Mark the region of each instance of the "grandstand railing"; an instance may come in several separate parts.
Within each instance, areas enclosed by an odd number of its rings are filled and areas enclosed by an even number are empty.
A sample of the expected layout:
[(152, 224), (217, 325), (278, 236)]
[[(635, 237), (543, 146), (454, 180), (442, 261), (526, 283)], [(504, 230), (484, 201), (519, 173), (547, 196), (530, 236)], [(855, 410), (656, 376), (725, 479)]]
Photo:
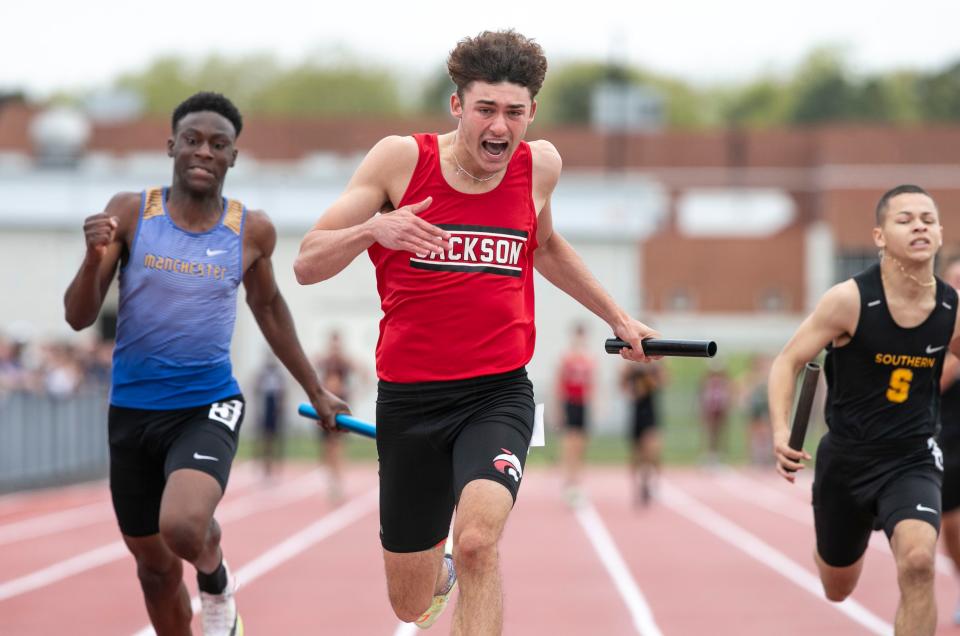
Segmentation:
[(76, 394), (63, 397), (22, 392), (0, 394), (0, 492), (45, 486), (58, 485), (107, 476), (109, 464), (107, 428), (107, 397), (104, 389), (87, 389)]

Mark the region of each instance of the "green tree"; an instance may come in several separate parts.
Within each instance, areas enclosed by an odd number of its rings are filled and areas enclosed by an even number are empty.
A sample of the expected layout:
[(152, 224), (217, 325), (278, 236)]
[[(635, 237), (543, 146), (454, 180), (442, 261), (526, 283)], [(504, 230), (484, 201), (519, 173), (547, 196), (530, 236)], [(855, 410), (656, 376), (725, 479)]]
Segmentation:
[(243, 111), (251, 113), (348, 115), (393, 114), (401, 111), (396, 84), (389, 71), (352, 63), (342, 54), (329, 62), (309, 61), (291, 69), (283, 69), (271, 56), (259, 54), (232, 59), (214, 55), (192, 64), (181, 57), (171, 56), (159, 58), (142, 71), (121, 76), (116, 82), (117, 86), (135, 91), (141, 96), (148, 112), (166, 115), (187, 96), (202, 89), (226, 93)]
[(449, 97), (456, 90), (456, 86), (450, 78), (445, 67), (440, 67), (431, 73), (425, 83), (419, 105), (419, 110), (424, 113), (435, 115), (444, 115), (449, 114)]
[(899, 72), (890, 74), (873, 76), (865, 79), (859, 88), (855, 110), (858, 119), (875, 122), (906, 123), (919, 121), (922, 117), (920, 101), (917, 92), (917, 78), (915, 74), (907, 72)]
[(665, 125), (681, 127), (694, 127), (701, 126), (711, 119), (710, 111), (699, 92), (682, 81), (650, 74), (634, 67), (595, 61), (571, 63), (553, 70), (548, 74), (538, 100), (540, 104), (537, 116), (550, 123), (575, 124), (586, 124), (590, 122), (592, 92), (604, 82), (615, 82), (644, 85), (660, 93), (664, 99)]
[(935, 121), (955, 121), (960, 119), (960, 62), (955, 62), (944, 70), (922, 78), (918, 82), (917, 92), (919, 96), (921, 113), (924, 119)]
[(728, 125), (743, 127), (767, 127), (783, 123), (789, 108), (788, 97), (783, 83), (771, 77), (764, 77), (741, 87), (730, 90), (721, 90), (715, 97), (720, 109), (720, 118)]
[(251, 111), (275, 114), (356, 115), (398, 114), (401, 110), (396, 86), (392, 77), (387, 71), (348, 66), (327, 68), (312, 64), (306, 64), (274, 77), (251, 97)]
[(857, 90), (850, 81), (841, 52), (835, 47), (823, 47), (812, 52), (801, 65), (789, 87), (792, 105), (789, 110), (788, 119), (790, 123), (805, 124), (856, 119)]

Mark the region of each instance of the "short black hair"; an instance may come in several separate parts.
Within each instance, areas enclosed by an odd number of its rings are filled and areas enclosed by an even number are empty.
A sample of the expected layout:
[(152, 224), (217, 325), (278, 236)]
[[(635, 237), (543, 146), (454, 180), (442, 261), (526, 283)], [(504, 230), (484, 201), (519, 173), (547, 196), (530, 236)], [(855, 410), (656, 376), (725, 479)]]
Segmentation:
[(192, 95), (177, 106), (172, 115), (172, 130), (175, 134), (178, 123), (187, 115), (194, 112), (209, 111), (219, 114), (231, 122), (235, 130), (236, 136), (240, 135), (243, 123), (241, 114), (234, 104), (224, 95), (215, 92), (203, 91)]
[(924, 195), (932, 199), (931, 195), (920, 186), (909, 184), (904, 184), (895, 187), (889, 190), (882, 195), (877, 204), (875, 212), (876, 216), (876, 226), (879, 227), (883, 224), (886, 211), (891, 199), (902, 194), (907, 194), (912, 193)]

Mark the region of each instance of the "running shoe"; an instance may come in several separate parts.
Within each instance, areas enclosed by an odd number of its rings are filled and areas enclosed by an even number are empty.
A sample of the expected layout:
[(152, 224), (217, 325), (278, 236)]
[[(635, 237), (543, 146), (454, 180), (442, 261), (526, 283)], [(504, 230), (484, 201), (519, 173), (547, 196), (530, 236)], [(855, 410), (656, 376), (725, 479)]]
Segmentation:
[(236, 607), (235, 594), (238, 588), (237, 581), (224, 560), (224, 567), (227, 571), (227, 584), (223, 592), (219, 594), (212, 594), (200, 591), (201, 605), (201, 617), (202, 629), (204, 636), (243, 636), (244, 632), (243, 624)]

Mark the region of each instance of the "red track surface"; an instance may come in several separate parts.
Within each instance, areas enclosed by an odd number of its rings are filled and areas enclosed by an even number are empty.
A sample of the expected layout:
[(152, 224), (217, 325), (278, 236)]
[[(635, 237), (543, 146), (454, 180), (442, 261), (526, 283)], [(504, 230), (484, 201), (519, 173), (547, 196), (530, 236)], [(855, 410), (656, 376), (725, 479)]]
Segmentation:
[[(624, 470), (592, 470), (585, 479), (592, 504), (576, 512), (561, 502), (558, 478), (550, 471), (530, 469), (502, 543), (506, 634), (639, 634), (655, 625), (662, 634), (732, 636), (809, 634), (819, 636), (880, 633), (890, 629), (897, 600), (894, 564), (881, 534), (875, 536), (852, 610), (841, 611), (811, 586), (813, 535), (808, 482), (792, 487), (771, 473), (742, 470), (668, 470), (661, 499), (645, 510), (631, 506)], [(407, 633), (392, 615), (386, 597), (377, 532), (375, 467), (358, 465), (349, 470), (347, 501), (337, 509), (326, 502), (323, 478), (307, 466), (291, 466), (273, 483), (262, 483), (252, 465), (239, 466), (220, 510), (226, 554), (242, 585), (238, 598), (249, 636), (320, 633), (393, 635)], [(24, 636), (67, 633), (130, 636), (148, 625), (131, 559), (119, 542), (105, 482), (75, 487), (0, 497), (0, 634)], [(936, 583), (941, 616), (939, 634), (960, 634), (950, 623), (958, 588), (947, 562), (940, 560)], [(449, 633), (450, 617), (446, 614), (430, 632)], [(644, 624), (642, 599), (646, 600), (653, 618)], [(615, 583), (616, 562), (626, 566)], [(192, 570), (187, 583), (194, 592)]]

